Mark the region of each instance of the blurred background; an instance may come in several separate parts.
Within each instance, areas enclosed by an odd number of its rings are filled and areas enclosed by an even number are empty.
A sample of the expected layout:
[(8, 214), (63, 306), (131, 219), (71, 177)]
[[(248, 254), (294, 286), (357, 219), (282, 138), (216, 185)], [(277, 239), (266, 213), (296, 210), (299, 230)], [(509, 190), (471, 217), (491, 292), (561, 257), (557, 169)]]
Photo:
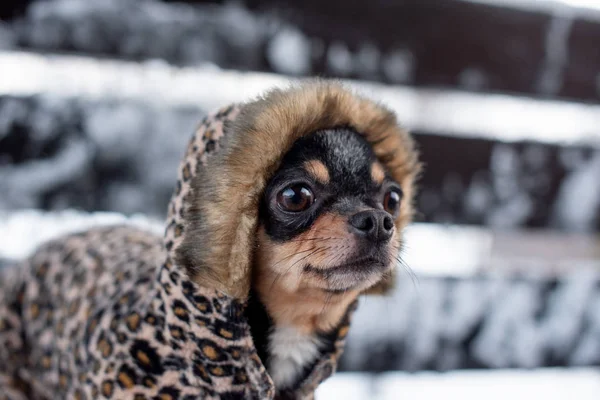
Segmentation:
[(364, 299), (354, 321), (339, 373), (320, 388), (318, 399), (495, 398), (596, 399), (600, 397), (600, 170), (600, 2), (596, 0), (307, 0), (296, 3), (272, 0), (224, 1), (174, 0), (3, 0), (0, 4), (0, 267), (25, 256), (42, 240), (91, 225), (121, 222), (140, 224), (160, 233), (180, 157), (197, 123), (209, 111), (232, 102), (243, 101), (271, 87), (310, 76), (343, 78), (365, 95), (389, 105), (416, 137), (426, 167), (417, 200), (418, 222), (408, 230), (404, 259), (412, 271), (404, 271), (392, 296)]

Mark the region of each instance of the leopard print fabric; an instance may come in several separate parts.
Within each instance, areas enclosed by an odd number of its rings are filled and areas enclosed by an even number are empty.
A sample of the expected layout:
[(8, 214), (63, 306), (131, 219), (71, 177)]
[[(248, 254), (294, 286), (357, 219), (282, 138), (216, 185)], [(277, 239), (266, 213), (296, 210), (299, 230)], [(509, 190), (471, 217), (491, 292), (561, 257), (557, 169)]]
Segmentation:
[[(169, 207), (165, 239), (129, 226), (98, 228), (47, 243), (21, 264), (0, 274), (0, 399), (198, 399), (271, 399), (277, 396), (272, 381), (257, 354), (244, 313), (245, 303), (210, 288), (200, 286), (189, 279), (185, 271), (172, 261), (173, 252), (181, 242), (184, 234), (184, 206), (196, 165), (208, 162), (210, 153), (216, 151), (225, 131), (224, 122), (237, 116), (238, 107), (229, 107), (205, 119), (192, 139), (180, 168), (175, 194)], [(300, 385), (285, 397), (310, 400), (319, 383), (332, 374), (341, 354), (354, 304), (340, 326), (334, 346), (326, 350)]]

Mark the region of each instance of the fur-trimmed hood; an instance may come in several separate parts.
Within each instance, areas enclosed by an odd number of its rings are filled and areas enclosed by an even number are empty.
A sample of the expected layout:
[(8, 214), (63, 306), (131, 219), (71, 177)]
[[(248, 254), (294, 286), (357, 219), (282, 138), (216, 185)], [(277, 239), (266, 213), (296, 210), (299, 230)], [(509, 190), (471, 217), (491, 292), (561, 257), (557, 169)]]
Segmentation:
[[(239, 300), (246, 300), (250, 289), (252, 260), (260, 197), (270, 178), (277, 169), (283, 157), (297, 139), (319, 130), (348, 126), (363, 135), (372, 146), (377, 157), (401, 186), (407, 201), (403, 202), (395, 224), (404, 227), (412, 217), (414, 184), (420, 168), (412, 139), (399, 125), (394, 114), (384, 107), (354, 94), (339, 83), (320, 81), (313, 81), (286, 90), (276, 89), (253, 101), (228, 107), (218, 112), (213, 119), (204, 121), (191, 141), (179, 171), (179, 183), (169, 207), (168, 226), (165, 239), (172, 259), (186, 270), (197, 284), (214, 288)], [(375, 291), (385, 290), (392, 282), (382, 282)]]

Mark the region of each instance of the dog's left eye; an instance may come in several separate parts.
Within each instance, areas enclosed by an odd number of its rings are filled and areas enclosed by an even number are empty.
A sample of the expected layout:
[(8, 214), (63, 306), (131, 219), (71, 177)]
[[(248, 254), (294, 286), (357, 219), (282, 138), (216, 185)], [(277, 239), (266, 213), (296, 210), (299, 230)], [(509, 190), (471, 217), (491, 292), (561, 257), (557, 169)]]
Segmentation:
[(396, 189), (392, 189), (387, 191), (384, 197), (383, 205), (385, 210), (389, 213), (393, 215), (397, 212), (400, 205), (401, 199), (401, 193)]
[(303, 211), (309, 208), (314, 202), (314, 196), (311, 190), (306, 185), (298, 184), (287, 187), (278, 193), (277, 200), (278, 205), (286, 211), (295, 212)]

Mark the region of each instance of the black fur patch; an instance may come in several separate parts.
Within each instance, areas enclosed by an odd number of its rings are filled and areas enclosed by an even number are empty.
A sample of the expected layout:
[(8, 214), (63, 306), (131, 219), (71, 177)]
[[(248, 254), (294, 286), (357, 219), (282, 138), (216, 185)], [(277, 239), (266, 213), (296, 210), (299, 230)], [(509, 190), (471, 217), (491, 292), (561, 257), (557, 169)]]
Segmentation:
[(255, 347), (260, 358), (264, 365), (266, 365), (268, 354), (268, 342), (269, 332), (273, 325), (273, 322), (269, 316), (264, 306), (260, 301), (257, 293), (253, 290), (251, 290), (249, 295), (248, 304), (245, 313), (251, 329), (251, 333)]

